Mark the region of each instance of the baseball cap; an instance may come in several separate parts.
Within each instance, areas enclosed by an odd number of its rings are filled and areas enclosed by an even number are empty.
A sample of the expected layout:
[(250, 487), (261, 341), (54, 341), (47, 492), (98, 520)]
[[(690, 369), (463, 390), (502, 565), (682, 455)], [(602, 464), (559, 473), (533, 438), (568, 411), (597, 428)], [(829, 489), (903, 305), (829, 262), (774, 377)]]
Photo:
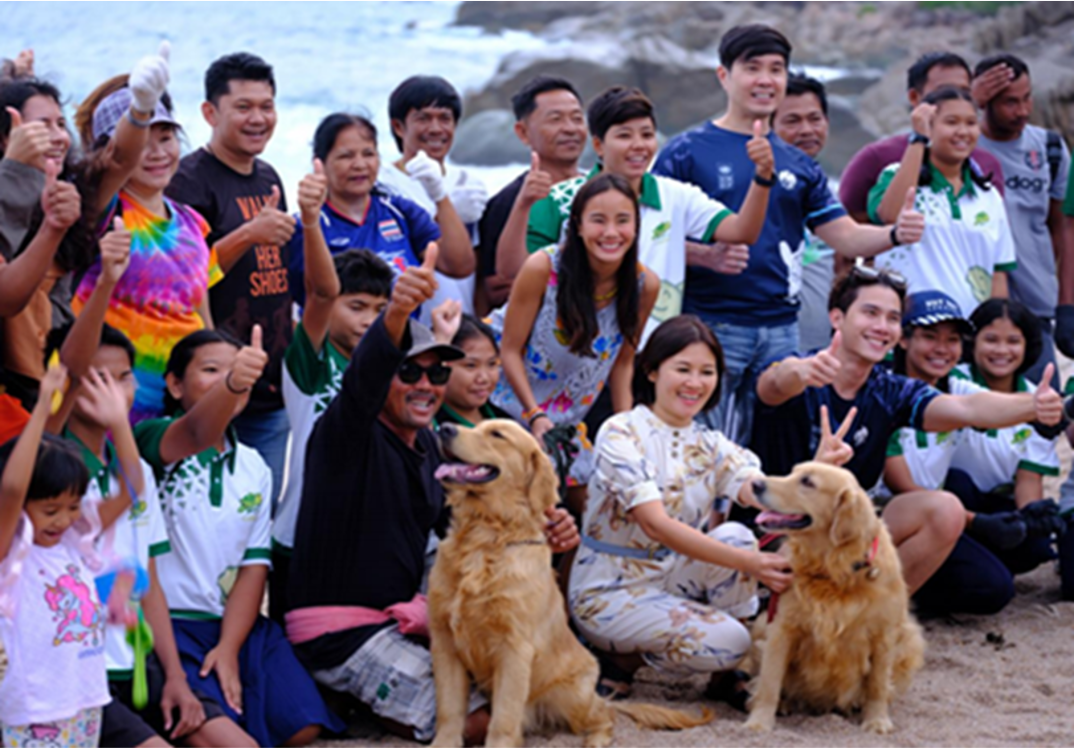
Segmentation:
[[(104, 136), (111, 136), (129, 109), (133, 99), (131, 91), (127, 86), (110, 94), (101, 101), (94, 111), (92, 121), (92, 133), (95, 141)], [(172, 124), (177, 127), (182, 127), (168, 111), (162, 102), (158, 102), (150, 120), (147, 126), (160, 123)]]
[(413, 319), (409, 319), (409, 328), (411, 344), (406, 354), (407, 359), (413, 358), (429, 351), (437, 353), (442, 361), (448, 361), (460, 359), (465, 357), (465, 352), (455, 346), (437, 341), (429, 328)]
[(904, 328), (921, 327), (931, 326), (946, 321), (955, 321), (961, 332), (967, 335), (972, 335), (974, 331), (973, 325), (963, 315), (958, 303), (948, 295), (940, 291), (932, 290), (912, 294), (906, 298), (906, 309), (902, 322)]

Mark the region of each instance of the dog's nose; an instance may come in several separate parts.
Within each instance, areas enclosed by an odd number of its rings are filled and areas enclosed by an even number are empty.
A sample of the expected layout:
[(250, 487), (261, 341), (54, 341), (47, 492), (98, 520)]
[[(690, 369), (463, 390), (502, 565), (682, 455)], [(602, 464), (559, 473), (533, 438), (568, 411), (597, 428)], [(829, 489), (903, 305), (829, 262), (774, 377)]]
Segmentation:
[(754, 494), (759, 495), (765, 493), (766, 488), (765, 480), (757, 479), (751, 482), (751, 486)]
[(439, 432), (442, 439), (447, 440), (453, 439), (458, 433), (458, 427), (452, 423), (443, 423), (440, 427)]

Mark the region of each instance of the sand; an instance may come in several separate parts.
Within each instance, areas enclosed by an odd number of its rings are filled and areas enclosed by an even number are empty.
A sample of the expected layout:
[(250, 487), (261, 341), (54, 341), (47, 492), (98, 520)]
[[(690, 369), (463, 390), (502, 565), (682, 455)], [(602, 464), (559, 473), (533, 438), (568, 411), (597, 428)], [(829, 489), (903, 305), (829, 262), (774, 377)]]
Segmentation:
[[(1057, 569), (1051, 563), (1016, 579), (1017, 596), (1005, 610), (995, 616), (963, 616), (924, 622), (928, 647), (925, 667), (919, 672), (908, 692), (894, 703), (891, 714), (896, 731), (883, 737), (861, 731), (858, 715), (793, 715), (778, 718), (776, 729), (771, 734), (755, 734), (744, 727), (746, 715), (703, 699), (704, 677), (685, 682), (671, 680), (647, 669), (639, 672), (633, 699), (691, 708), (703, 703), (714, 708), (718, 716), (712, 724), (679, 733), (638, 730), (625, 716), (617, 719), (615, 744), (625, 746), (717, 746), (723, 748), (785, 746), (962, 746), (1071, 745), (1074, 741), (1074, 603), (1059, 601)], [(415, 745), (362, 724), (355, 739), (319, 742), (324, 746)], [(582, 746), (581, 739), (568, 733), (527, 736), (526, 746)]]

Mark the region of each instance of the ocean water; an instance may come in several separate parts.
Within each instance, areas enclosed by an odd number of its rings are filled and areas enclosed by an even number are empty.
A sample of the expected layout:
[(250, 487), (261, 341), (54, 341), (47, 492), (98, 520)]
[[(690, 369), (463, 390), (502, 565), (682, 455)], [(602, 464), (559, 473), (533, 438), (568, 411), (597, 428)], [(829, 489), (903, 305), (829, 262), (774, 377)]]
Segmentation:
[[(72, 118), (76, 104), (106, 78), (128, 71), (141, 56), (155, 53), (162, 38), (171, 41), (171, 92), (191, 149), (206, 143), (210, 132), (200, 113), (204, 71), (215, 58), (233, 51), (251, 51), (275, 66), (279, 122), (264, 157), (280, 171), (290, 199), (310, 165), (312, 133), (320, 119), (334, 111), (354, 111), (371, 115), (380, 133), (379, 144), (383, 162), (399, 158), (388, 128), (387, 99), (394, 86), (415, 73), (445, 76), (460, 92), (481, 87), (495, 73), (499, 60), (511, 51), (541, 48), (545, 42), (528, 33), (485, 34), (481, 29), (451, 26), (458, 2), (150, 2), (128, 3), (78, 2), (0, 2), (0, 56), (10, 58), (26, 47), (34, 49), (36, 73), (56, 83), (68, 101), (67, 114)], [(521, 168), (512, 166), (479, 170), (493, 191), (511, 179)]]

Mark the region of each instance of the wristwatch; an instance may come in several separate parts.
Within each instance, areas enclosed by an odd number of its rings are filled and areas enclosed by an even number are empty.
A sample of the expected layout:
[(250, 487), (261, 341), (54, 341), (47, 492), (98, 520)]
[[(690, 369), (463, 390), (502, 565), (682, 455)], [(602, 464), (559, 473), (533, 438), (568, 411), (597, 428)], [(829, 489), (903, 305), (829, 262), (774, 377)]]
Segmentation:
[(924, 144), (927, 148), (930, 144), (930, 140), (929, 137), (914, 131), (910, 136), (908, 141), (908, 145), (914, 145), (920, 143)]

